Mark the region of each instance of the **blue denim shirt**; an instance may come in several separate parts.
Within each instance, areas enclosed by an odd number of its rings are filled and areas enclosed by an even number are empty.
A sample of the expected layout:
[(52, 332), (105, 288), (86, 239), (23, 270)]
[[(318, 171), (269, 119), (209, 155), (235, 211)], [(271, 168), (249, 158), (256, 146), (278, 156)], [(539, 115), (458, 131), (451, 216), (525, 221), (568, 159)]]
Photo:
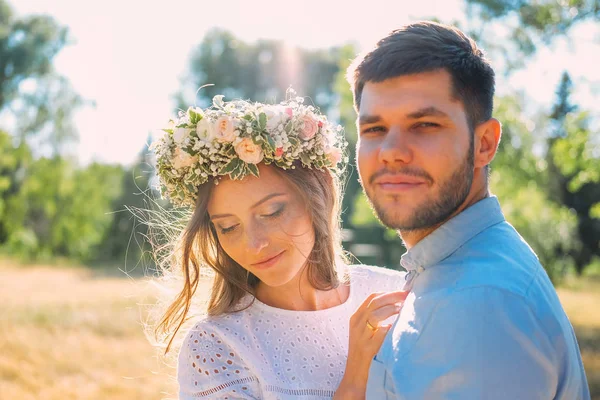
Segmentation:
[(490, 197), (478, 202), (447, 222), (412, 248), (402, 257), (401, 265), (409, 271), (406, 287), (412, 291), (371, 366), (366, 396), (368, 400), (397, 399), (407, 400), (426, 399), (540, 399), (589, 400), (590, 395), (576, 337), (552, 284), (533, 251), (505, 219), (496, 198)]

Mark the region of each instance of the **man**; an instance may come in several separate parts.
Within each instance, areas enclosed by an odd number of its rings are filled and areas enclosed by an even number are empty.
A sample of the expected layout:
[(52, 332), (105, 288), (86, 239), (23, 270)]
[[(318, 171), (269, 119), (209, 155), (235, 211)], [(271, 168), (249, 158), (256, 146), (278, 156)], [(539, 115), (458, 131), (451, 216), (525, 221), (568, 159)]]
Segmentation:
[[(475, 42), (455, 28), (429, 22), (410, 24), (386, 36), (369, 52), (355, 61), (348, 72), (358, 115), (359, 138), (357, 148), (357, 159), (361, 183), (380, 221), (399, 232), (408, 250), (400, 262), (408, 271), (406, 288), (411, 290), (398, 319), (388, 334), (369, 371), (366, 399), (590, 399), (589, 392), (576, 337), (551, 283), (534, 253), (503, 216), (497, 198), (490, 195), (488, 184), (488, 166), (494, 157), (501, 137), (501, 123), (493, 118), (494, 72)], [(378, 329), (367, 323), (366, 329)]]

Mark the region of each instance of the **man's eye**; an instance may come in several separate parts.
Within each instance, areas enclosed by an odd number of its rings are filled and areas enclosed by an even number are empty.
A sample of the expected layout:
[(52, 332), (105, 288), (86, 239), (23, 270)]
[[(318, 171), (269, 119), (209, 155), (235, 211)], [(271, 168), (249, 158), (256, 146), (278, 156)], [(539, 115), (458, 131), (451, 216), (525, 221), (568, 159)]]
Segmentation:
[(415, 125), (415, 127), (420, 128), (420, 127), (424, 128), (431, 127), (439, 127), (440, 125), (436, 123), (430, 122), (420, 122)]
[(380, 126), (373, 126), (375, 127), (371, 127), (364, 129), (363, 129), (361, 133), (364, 134), (380, 132), (384, 132), (385, 130), (385, 128)]

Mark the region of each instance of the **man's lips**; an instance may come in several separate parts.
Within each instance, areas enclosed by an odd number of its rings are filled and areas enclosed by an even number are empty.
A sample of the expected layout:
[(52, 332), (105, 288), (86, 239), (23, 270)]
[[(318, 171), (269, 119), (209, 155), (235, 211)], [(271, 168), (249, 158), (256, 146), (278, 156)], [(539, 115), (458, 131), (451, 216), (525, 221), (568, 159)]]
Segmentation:
[(281, 257), (285, 251), (286, 250), (284, 250), (279, 253), (273, 256), (270, 256), (256, 263), (253, 263), (252, 266), (258, 268), (266, 268), (272, 265), (278, 261)]
[(375, 186), (386, 191), (404, 191), (414, 189), (425, 185), (428, 183), (426, 179), (419, 177), (412, 176), (406, 175), (385, 175), (378, 178), (373, 182)]

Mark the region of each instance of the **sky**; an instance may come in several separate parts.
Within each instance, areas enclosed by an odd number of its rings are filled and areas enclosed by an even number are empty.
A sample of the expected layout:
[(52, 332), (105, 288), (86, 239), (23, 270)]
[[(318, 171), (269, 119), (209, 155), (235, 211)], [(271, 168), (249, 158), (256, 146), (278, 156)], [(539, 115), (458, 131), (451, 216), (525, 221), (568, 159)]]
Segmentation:
[[(406, 23), (434, 16), (445, 22), (456, 20), (467, 24), (462, 0), (444, 0), (396, 1), (372, 0), (365, 2), (306, 0), (286, 2), (280, 0), (172, 1), (107, 0), (102, 2), (63, 0), (8, 0), (17, 15), (34, 14), (51, 14), (59, 24), (69, 27), (72, 42), (59, 53), (54, 63), (58, 72), (68, 77), (76, 91), (85, 98), (95, 102), (95, 107), (88, 106), (76, 112), (74, 119), (80, 136), (75, 152), (82, 165), (93, 161), (130, 164), (142, 149), (149, 133), (163, 127), (171, 116), (174, 106), (173, 96), (180, 88), (192, 50), (200, 43), (205, 33), (213, 27), (224, 27), (243, 41), (250, 42), (260, 39), (281, 39), (292, 45), (308, 48), (325, 48), (350, 42), (357, 44), (360, 50), (367, 48), (390, 31)], [(498, 81), (499, 91), (523, 90), (534, 103), (549, 108), (562, 71), (566, 69), (573, 74), (577, 87), (575, 99), (585, 107), (594, 107), (600, 95), (600, 42), (598, 25), (588, 24), (577, 28), (572, 34), (573, 41), (559, 40), (550, 48), (544, 49), (528, 63), (527, 68), (515, 74), (507, 81)]]

